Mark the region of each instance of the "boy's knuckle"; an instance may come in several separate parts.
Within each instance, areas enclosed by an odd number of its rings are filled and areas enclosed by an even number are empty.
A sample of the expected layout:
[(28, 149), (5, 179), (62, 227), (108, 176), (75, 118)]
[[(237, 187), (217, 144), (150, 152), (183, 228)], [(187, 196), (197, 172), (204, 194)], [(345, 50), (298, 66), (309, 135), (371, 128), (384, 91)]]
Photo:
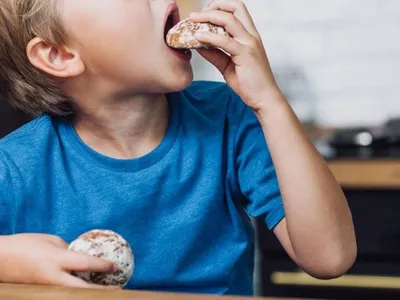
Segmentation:
[(58, 245), (62, 246), (66, 245), (66, 243), (61, 237), (57, 236), (53, 236), (52, 238), (53, 242), (57, 244)]
[(227, 24), (237, 24), (237, 20), (235, 16), (233, 14), (229, 14), (227, 18)]
[(241, 0), (236, 0), (236, 6), (241, 9), (245, 8), (246, 7), (245, 3)]
[(261, 35), (257, 32), (254, 37), (255, 39), (255, 41), (257, 44), (258, 45), (262, 44), (262, 39)]
[(258, 48), (258, 43), (256, 39), (251, 39), (249, 43), (249, 51), (252, 53), (256, 52), (256, 51)]
[(233, 38), (232, 38), (228, 36), (226, 36), (222, 37), (222, 38), (224, 42), (224, 44), (231, 45), (233, 42)]

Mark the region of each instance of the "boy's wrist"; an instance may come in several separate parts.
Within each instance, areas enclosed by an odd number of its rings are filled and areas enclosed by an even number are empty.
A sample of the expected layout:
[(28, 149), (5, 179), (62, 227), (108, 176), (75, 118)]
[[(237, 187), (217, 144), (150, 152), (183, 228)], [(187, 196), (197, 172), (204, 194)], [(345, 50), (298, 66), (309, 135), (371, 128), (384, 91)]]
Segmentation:
[(266, 122), (270, 123), (271, 122), (276, 122), (276, 120), (280, 120), (283, 118), (290, 118), (293, 113), (289, 104), (286, 100), (284, 96), (280, 91), (275, 89), (264, 93), (261, 97), (263, 98), (262, 102), (257, 108), (253, 110), (259, 121), (263, 124)]

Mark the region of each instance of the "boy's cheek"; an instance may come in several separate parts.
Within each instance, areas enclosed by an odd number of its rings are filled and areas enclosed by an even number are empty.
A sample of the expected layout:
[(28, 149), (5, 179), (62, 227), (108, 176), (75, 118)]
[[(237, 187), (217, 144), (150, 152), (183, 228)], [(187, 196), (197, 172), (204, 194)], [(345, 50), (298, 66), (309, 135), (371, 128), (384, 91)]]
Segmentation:
[(90, 1), (70, 0), (65, 2), (64, 21), (69, 34), (82, 44), (91, 39), (95, 40), (99, 43), (126, 42), (126, 38), (133, 39), (139, 39), (144, 27), (151, 31), (153, 30), (153, 25), (148, 17), (149, 11), (139, 5), (126, 4), (126, 1), (109, 1), (104, 0)]

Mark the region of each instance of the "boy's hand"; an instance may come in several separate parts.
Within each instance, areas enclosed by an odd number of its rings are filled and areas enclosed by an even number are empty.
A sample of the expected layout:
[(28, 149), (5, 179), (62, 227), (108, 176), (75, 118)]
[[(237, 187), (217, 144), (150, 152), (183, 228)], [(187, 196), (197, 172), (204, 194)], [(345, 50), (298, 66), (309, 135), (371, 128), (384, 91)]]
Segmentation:
[(0, 236), (0, 282), (6, 283), (25, 284), (55, 285), (82, 288), (116, 288), (114, 287), (107, 287), (90, 284), (70, 274), (70, 271), (108, 272), (111, 273), (117, 271), (117, 267), (111, 262), (99, 259), (99, 258), (67, 250), (68, 244), (58, 237), (49, 235), (31, 234), (21, 234), (12, 236)]
[(260, 109), (265, 99), (266, 92), (279, 92), (278, 88), (271, 70), (269, 62), (260, 36), (244, 3), (240, 0), (214, 0), (209, 3), (207, 7), (200, 12), (191, 14), (190, 19), (194, 22), (209, 22), (224, 27), (231, 37), (229, 37), (207, 32), (195, 37), (201, 42), (210, 44), (219, 49), (199, 49), (198, 52), (218, 69), (223, 75), (227, 83), (243, 100), (250, 107), (257, 112)]

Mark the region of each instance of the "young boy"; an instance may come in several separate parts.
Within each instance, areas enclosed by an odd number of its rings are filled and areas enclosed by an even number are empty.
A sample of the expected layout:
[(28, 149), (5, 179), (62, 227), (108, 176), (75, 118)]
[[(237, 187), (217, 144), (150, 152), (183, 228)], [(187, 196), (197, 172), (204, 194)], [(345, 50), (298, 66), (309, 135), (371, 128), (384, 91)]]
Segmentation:
[(248, 216), (262, 218), (297, 264), (314, 277), (327, 279), (340, 276), (352, 266), (356, 256), (356, 244), (351, 215), (343, 193), (321, 157), (309, 140), (275, 82), (260, 37), (244, 4), (237, 0), (214, 0), (201, 12), (190, 16), (194, 22), (209, 22), (225, 27), (232, 37), (228, 38), (212, 34), (197, 36), (198, 40), (224, 50), (200, 50), (200, 54), (222, 72), (227, 83), (193, 82), (189, 54), (170, 49), (165, 42), (166, 23), (170, 14), (177, 23), (177, 6), (172, 0), (86, 0), (0, 0), (0, 71), (4, 92), (13, 105), (39, 117), (0, 141), (0, 282), (59, 285), (77, 287), (94, 287), (71, 275), (70, 271), (115, 272), (114, 264), (96, 258), (69, 252), (66, 245), (83, 232), (93, 229), (110, 229), (124, 236), (132, 246), (135, 256), (135, 272), (127, 288), (197, 293), (251, 295), (254, 260), (253, 230)]

